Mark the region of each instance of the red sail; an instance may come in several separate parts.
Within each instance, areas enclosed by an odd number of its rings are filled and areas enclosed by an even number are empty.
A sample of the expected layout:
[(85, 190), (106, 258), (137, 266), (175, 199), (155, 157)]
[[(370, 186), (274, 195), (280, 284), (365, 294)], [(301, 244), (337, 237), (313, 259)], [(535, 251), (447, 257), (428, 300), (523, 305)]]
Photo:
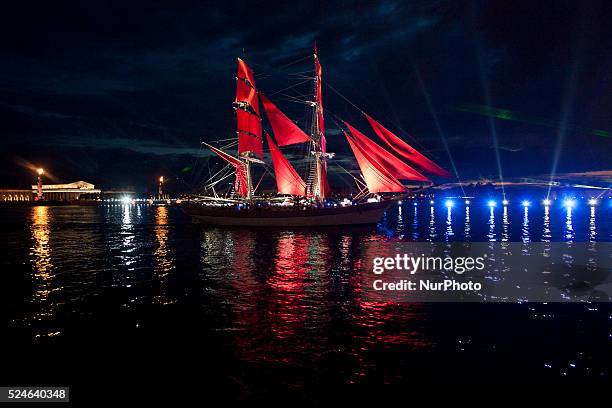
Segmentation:
[(237, 86), (236, 91), (236, 98), (235, 102), (243, 102), (251, 106), (258, 115), (260, 114), (259, 107), (259, 103), (257, 99), (257, 91), (255, 85), (254, 76), (252, 70), (248, 67), (244, 61), (238, 58)]
[(316, 102), (318, 105), (318, 127), (321, 139), (322, 154), (326, 152), (325, 128), (324, 127), (323, 111), (322, 90), (322, 68), (319, 62), (318, 57), (318, 51), (315, 43), (314, 55), (315, 63), (316, 94)]
[(366, 182), (366, 184), (370, 193), (389, 192), (405, 192), (406, 188), (392, 175), (366, 152), (359, 147), (350, 137), (349, 135), (343, 132), (348, 141), (353, 152)]
[(306, 196), (306, 184), (285, 157), (270, 136), (266, 132), (266, 138), (269, 146), (274, 168), (278, 192), (282, 194), (287, 194), (301, 196)]
[(239, 153), (252, 152), (256, 154), (261, 158), (263, 158), (263, 145), (261, 119), (256, 115), (242, 109), (236, 109), (238, 138), (238, 149)]
[[(315, 42), (314, 51), (315, 68), (316, 88), (316, 93), (315, 98), (318, 105), (318, 118), (317, 116), (321, 149), (321, 153), (326, 154), (326, 145), (325, 130), (323, 112), (322, 89), (322, 69), (318, 57), (318, 50)], [(327, 162), (324, 162), (322, 168), (321, 180), (322, 196), (324, 197), (328, 196), (331, 192), (327, 176)]]
[[(238, 139), (239, 139), (238, 150), (239, 154), (250, 152), (254, 153), (263, 159), (263, 141), (261, 131), (261, 121), (259, 117), (259, 103), (252, 70), (248, 67), (244, 61), (238, 58), (238, 67), (236, 87), (236, 98), (235, 102), (239, 105), (236, 107)], [(255, 112), (256, 114), (250, 113)]]
[(247, 80), (254, 88), (255, 86), (254, 76), (252, 70), (248, 66), (242, 59), (238, 58), (238, 70), (237, 77), (240, 78)]
[(236, 102), (243, 102), (251, 106), (256, 113), (260, 115), (259, 107), (259, 103), (257, 99), (257, 93), (256, 89), (248, 85), (242, 80), (238, 78), (237, 83), (236, 94)]
[(206, 146), (219, 156), (234, 166), (236, 173), (235, 189), (241, 197), (246, 197), (248, 194), (247, 188), (248, 190), (247, 179), (244, 164), (238, 159), (206, 143), (204, 143)]
[(387, 129), (378, 122), (365, 113), (364, 114), (375, 132), (385, 143), (402, 157), (406, 159), (416, 166), (420, 170), (438, 176), (450, 178), (452, 176), (448, 172), (430, 160)]
[(307, 142), (311, 140), (303, 131), (282, 112), (264, 95), (260, 93), (260, 97), (267, 115), (275, 137), (278, 142), (278, 146), (284, 146), (299, 143)]
[(358, 130), (343, 120), (354, 140), (354, 142), (363, 150), (367, 152), (381, 165), (391, 174), (396, 178), (402, 180), (429, 181), (429, 179), (408, 165), (403, 162), (370, 139)]

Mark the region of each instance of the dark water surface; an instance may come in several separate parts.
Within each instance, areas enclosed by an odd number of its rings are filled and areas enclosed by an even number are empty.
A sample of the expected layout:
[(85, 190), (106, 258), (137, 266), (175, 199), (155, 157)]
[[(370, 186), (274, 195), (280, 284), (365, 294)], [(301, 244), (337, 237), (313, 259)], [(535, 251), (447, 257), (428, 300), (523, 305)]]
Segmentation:
[(73, 400), (98, 389), (98, 384), (142, 391), (135, 381), (152, 385), (162, 396), (168, 384), (186, 383), (184, 392), (228, 392), (227, 398), (264, 398), (270, 394), (317, 398), (321, 390), (348, 391), (355, 396), (386, 384), (402, 386), (413, 379), (520, 378), (609, 378), (612, 365), (612, 308), (610, 304), (445, 304), (371, 303), (362, 296), (357, 268), (362, 243), (374, 240), (563, 241), (612, 241), (611, 206), (581, 206), (570, 211), (555, 205), (546, 211), (540, 206), (490, 209), (482, 205), (458, 206), (450, 210), (440, 205), (406, 203), (389, 211), (379, 226), (314, 230), (251, 230), (204, 227), (193, 223), (176, 208), (138, 205), (0, 208), (2, 255), (0, 277), (5, 357), (1, 382), (7, 385), (71, 385)]

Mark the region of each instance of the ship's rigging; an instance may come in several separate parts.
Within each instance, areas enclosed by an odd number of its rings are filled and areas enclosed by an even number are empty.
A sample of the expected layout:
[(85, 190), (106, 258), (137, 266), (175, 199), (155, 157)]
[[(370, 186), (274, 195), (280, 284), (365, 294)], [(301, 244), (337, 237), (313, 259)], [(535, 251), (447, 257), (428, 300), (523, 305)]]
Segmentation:
[[(311, 100), (301, 101), (307, 104), (310, 110), (310, 125), (308, 131), (304, 131), (294, 122), (267, 96), (257, 89), (253, 70), (239, 57), (236, 79), (236, 95), (234, 103), (238, 152), (236, 156), (205, 143), (208, 148), (228, 163), (234, 174), (233, 193), (239, 200), (250, 202), (256, 198), (252, 174), (252, 165), (265, 165), (263, 152), (264, 135), (269, 148), (277, 186), (278, 193), (297, 197), (313, 203), (323, 204), (331, 193), (328, 177), (328, 160), (334, 156), (327, 152), (322, 89), (322, 70), (316, 46), (313, 53), (314, 75), (309, 76), (314, 85)], [(366, 113), (361, 111), (383, 145), (378, 144), (347, 122), (339, 118), (346, 130), (341, 130), (357, 160), (366, 194), (389, 193), (403, 193), (407, 188), (399, 181), (431, 182), (425, 174), (449, 178), (449, 173), (408, 144)], [(285, 156), (280, 147), (306, 144), (306, 175), (302, 177)], [(269, 123), (272, 136), (262, 128), (263, 112)], [(229, 176), (226, 172), (221, 174), (219, 180)]]

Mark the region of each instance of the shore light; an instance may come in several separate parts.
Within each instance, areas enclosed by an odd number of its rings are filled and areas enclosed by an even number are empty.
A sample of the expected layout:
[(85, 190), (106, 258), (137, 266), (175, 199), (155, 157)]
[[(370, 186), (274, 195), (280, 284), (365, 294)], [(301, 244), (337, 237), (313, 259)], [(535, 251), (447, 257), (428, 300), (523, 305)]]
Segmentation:
[(590, 198), (588, 202), (590, 206), (594, 206), (597, 205), (597, 200), (593, 198)]
[(503, 205), (506, 206), (510, 203), (509, 202), (507, 199), (504, 199), (502, 202)]
[(430, 200), (430, 204), (433, 205), (434, 204), (434, 200)]
[(465, 200), (465, 204), (468, 205), (470, 204), (470, 200)]
[(132, 200), (129, 196), (124, 196), (122, 197), (121, 198), (121, 202), (124, 204), (130, 204)]
[(491, 200), (489, 201), (488, 202), (488, 206), (491, 207), (496, 207), (496, 201), (492, 200)]
[(446, 200), (445, 205), (448, 208), (452, 208), (454, 206), (454, 202), (453, 201), (449, 199), (450, 200)]
[(37, 171), (38, 175), (42, 175), (44, 173), (44, 169), (42, 168), (41, 168), (37, 169)]
[(547, 198), (548, 199), (544, 199), (543, 201), (543, 205), (548, 206), (552, 205), (551, 204), (551, 200)]
[(522, 203), (523, 207), (529, 207), (531, 203), (527, 200), (523, 200)]

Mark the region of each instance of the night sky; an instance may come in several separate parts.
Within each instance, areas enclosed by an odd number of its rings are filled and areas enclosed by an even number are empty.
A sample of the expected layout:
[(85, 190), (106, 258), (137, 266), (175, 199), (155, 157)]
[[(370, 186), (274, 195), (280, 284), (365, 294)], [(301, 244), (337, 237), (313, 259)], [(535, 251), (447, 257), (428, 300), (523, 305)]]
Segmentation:
[[(232, 106), (237, 56), (244, 58), (255, 71), (257, 85), (298, 122), (304, 117), (304, 108), (286, 99), (307, 87), (276, 92), (296, 82), (289, 74), (313, 70), (310, 55), (317, 40), (324, 82), (452, 172), (451, 156), (460, 178), (498, 177), (497, 151), (504, 177), (546, 175), (555, 165), (558, 173), (612, 170), (612, 1), (382, 1), (378, 2), (326, 1), (251, 2), (107, 1), (72, 2), (11, 2), (3, 5), (0, 14), (0, 169), (3, 179), (0, 187), (26, 187), (34, 178), (32, 166), (44, 166), (53, 181), (87, 180), (103, 188), (151, 189), (157, 176), (164, 174), (177, 191), (197, 184), (206, 152), (200, 149), (200, 141), (230, 138), (234, 131)], [(323, 89), (325, 108), (373, 135), (358, 111), (326, 85)], [(327, 121), (329, 147), (345, 164), (350, 149), (331, 120)]]

